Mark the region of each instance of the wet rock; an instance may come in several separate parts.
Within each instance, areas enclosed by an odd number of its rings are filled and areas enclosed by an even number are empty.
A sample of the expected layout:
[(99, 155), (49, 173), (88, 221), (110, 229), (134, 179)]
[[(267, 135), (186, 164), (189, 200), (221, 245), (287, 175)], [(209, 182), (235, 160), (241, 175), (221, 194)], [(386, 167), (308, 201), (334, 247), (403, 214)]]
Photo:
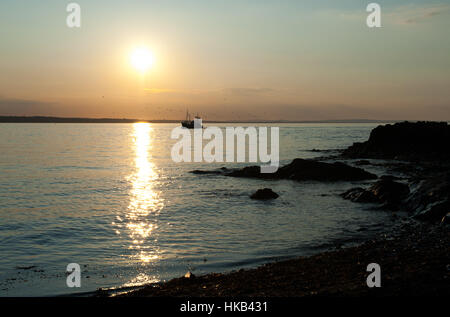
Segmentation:
[(417, 184), (415, 189), (406, 202), (407, 207), (413, 214), (415, 218), (428, 221), (435, 222), (441, 221), (443, 217), (447, 215), (450, 210), (450, 173), (446, 172), (426, 179), (421, 181)]
[(362, 169), (350, 166), (340, 162), (330, 163), (321, 162), (313, 160), (295, 159), (289, 164), (279, 168), (277, 172), (270, 174), (261, 174), (259, 166), (252, 166), (230, 172), (226, 176), (239, 177), (260, 178), (273, 179), (289, 179), (299, 181), (309, 180), (326, 181), (352, 181), (374, 179), (378, 177)]
[(355, 143), (343, 152), (343, 156), (354, 158), (370, 158), (391, 159), (414, 160), (421, 159), (440, 160), (450, 157), (450, 127), (446, 122), (401, 122), (403, 123), (390, 124), (376, 127), (371, 133), (368, 141), (360, 143)]
[(374, 196), (372, 192), (363, 188), (359, 187), (355, 188), (353, 188), (341, 194), (341, 196), (345, 199), (350, 200), (354, 202), (367, 203), (374, 203), (378, 202), (377, 198)]
[(274, 178), (272, 174), (264, 174), (260, 173), (260, 167), (258, 166), (249, 166), (247, 167), (243, 167), (245, 168), (235, 170), (227, 174), (224, 175), (228, 176), (237, 177), (258, 178)]
[(191, 173), (196, 174), (200, 174), (200, 175), (204, 174), (208, 174), (219, 175), (229, 172), (230, 170), (225, 167), (222, 167), (222, 168), (215, 170), (195, 170), (191, 171)]
[(399, 203), (406, 198), (410, 191), (408, 185), (402, 183), (396, 182), (391, 179), (382, 179), (377, 182), (372, 186), (369, 189), (373, 194), (379, 201), (394, 205)]
[(401, 203), (408, 195), (410, 191), (408, 185), (402, 183), (396, 182), (388, 178), (386, 178), (378, 181), (371, 186), (367, 189), (359, 188), (361, 187), (351, 189), (340, 195), (344, 198), (348, 199), (354, 202), (367, 203), (377, 203), (384, 204), (383, 207), (387, 209), (395, 210), (399, 209)]
[(267, 200), (274, 199), (278, 198), (279, 196), (277, 193), (273, 192), (273, 190), (269, 188), (263, 188), (265, 189), (260, 189), (250, 196), (251, 199), (263, 200)]
[(16, 266), (16, 269), (21, 270), (28, 270), (36, 268), (36, 266), (34, 265), (30, 265), (32, 266)]

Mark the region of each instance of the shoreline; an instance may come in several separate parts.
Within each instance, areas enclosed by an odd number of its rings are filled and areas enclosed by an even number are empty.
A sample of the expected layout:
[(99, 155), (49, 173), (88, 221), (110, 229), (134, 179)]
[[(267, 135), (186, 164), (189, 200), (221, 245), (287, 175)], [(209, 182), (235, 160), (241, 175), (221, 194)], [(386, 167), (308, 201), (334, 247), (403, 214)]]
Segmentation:
[[(270, 263), (251, 269), (244, 269), (228, 273), (213, 273), (197, 276), (175, 278), (165, 282), (146, 285), (127, 292), (116, 292), (113, 296), (140, 297), (262, 297), (349, 296), (417, 296), (421, 295), (446, 296), (450, 295), (450, 232), (447, 225), (439, 225), (412, 221), (403, 224), (400, 231), (386, 235), (382, 238), (369, 240), (357, 246), (322, 252), (315, 255), (302, 257)], [(369, 288), (365, 282), (369, 273), (366, 266), (371, 263), (378, 263), (381, 268), (381, 288)], [(108, 290), (99, 289), (94, 296), (111, 296)]]

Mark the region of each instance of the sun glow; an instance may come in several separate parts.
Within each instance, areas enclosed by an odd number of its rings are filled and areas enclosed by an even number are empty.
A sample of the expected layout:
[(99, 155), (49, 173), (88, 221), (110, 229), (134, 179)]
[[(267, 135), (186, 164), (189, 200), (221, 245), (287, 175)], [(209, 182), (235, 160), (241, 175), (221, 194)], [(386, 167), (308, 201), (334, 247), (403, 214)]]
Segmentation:
[(137, 70), (143, 73), (144, 73), (149, 69), (151, 68), (154, 63), (154, 56), (152, 52), (145, 47), (138, 47), (131, 52), (130, 59), (131, 65)]

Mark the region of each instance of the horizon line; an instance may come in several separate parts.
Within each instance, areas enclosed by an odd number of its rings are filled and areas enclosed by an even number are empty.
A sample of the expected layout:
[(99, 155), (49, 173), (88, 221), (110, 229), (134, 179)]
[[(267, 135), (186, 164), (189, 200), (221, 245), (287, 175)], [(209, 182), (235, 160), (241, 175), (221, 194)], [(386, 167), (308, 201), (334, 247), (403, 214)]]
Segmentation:
[[(146, 119), (124, 118), (109, 118), (105, 117), (101, 118), (81, 117), (71, 117), (49, 116), (5, 116), (0, 115), (0, 123), (136, 123), (140, 122), (151, 123), (180, 123), (183, 119)], [(204, 120), (205, 123), (393, 123), (397, 122), (410, 121), (414, 122), (419, 121), (435, 121), (433, 120), (389, 120), (367, 119), (335, 119), (313, 120), (235, 120)]]

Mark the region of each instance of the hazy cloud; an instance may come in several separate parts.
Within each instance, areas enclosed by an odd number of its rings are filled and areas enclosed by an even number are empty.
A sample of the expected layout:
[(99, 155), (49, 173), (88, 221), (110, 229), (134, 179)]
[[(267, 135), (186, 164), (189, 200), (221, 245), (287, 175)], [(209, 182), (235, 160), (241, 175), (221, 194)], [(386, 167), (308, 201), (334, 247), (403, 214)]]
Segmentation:
[(404, 25), (421, 23), (434, 17), (450, 13), (450, 5), (441, 5), (437, 6), (420, 6), (422, 7), (414, 6), (404, 6), (397, 9), (392, 13), (388, 14), (388, 18), (391, 18), (395, 23)]
[(222, 90), (225, 94), (242, 97), (252, 96), (261, 95), (265, 95), (269, 93), (274, 92), (274, 89), (268, 88), (227, 88)]
[(195, 89), (178, 89), (158, 88), (145, 88), (144, 91), (148, 94), (162, 94), (167, 95), (188, 96), (199, 95), (203, 94), (216, 93), (220, 90)]
[(256, 88), (238, 87), (233, 88), (213, 89), (172, 89), (150, 88), (143, 89), (149, 94), (161, 94), (184, 95), (202, 95), (200, 94), (209, 95), (226, 95), (238, 97), (246, 97), (253, 96), (266, 95), (274, 92), (277, 90), (270, 88)]
[(47, 114), (52, 113), (55, 109), (55, 105), (52, 103), (44, 102), (35, 100), (15, 99), (4, 98), (0, 97), (0, 115), (36, 115)]
[[(381, 7), (382, 13), (382, 23), (388, 23), (406, 25), (417, 24), (442, 15), (450, 13), (450, 5), (446, 4), (438, 5), (412, 5), (405, 5), (394, 7)], [(360, 21), (365, 20), (368, 14), (365, 10), (337, 11), (329, 11), (334, 15), (339, 15), (342, 19)]]

